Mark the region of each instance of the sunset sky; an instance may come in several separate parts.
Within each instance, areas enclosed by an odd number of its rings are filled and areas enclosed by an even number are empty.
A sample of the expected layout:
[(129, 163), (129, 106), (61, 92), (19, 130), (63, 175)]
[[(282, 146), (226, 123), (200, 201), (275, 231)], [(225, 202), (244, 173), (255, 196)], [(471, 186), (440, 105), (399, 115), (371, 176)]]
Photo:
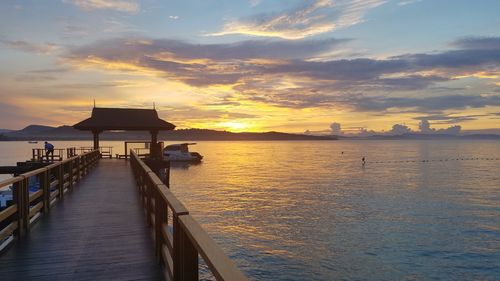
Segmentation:
[(380, 131), (390, 130), (393, 124), (404, 124), (417, 131), (420, 120), (426, 119), (437, 129), (460, 124), (464, 130), (500, 128), (500, 1), (440, 0), (355, 0), (351, 1), (233, 0), (176, 1), (156, 0), (32, 0), (23, 1), (1, 0), (0, 8), (0, 128), (19, 129), (30, 124), (58, 125), (73, 124), (89, 116), (95, 99), (98, 107), (132, 107), (151, 108), (154, 101), (161, 117), (181, 128), (204, 128), (243, 131), (326, 132), (335, 121), (347, 132), (361, 128)]

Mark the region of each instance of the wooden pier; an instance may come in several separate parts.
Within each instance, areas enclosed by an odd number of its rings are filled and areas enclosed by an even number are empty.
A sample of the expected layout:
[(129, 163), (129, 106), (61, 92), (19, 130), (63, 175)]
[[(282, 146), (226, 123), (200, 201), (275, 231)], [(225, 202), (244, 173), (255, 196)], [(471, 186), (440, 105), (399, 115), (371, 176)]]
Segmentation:
[[(180, 280), (198, 281), (199, 258), (203, 258), (216, 280), (247, 280), (220, 248), (191, 216), (186, 208), (161, 181), (153, 171), (131, 150), (131, 161), (101, 159), (97, 149), (2, 182), (0, 188), (14, 184), (14, 203), (0, 213), (0, 241), (11, 239), (10, 245), (0, 253), (0, 280)], [(40, 190), (30, 193), (28, 189), (29, 177), (37, 177), (40, 181)]]

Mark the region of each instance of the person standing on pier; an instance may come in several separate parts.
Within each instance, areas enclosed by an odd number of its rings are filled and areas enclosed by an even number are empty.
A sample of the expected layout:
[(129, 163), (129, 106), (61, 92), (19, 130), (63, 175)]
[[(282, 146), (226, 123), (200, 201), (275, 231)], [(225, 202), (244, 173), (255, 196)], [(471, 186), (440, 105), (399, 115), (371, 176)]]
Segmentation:
[(46, 141), (45, 140), (45, 145), (44, 147), (46, 151), (47, 162), (49, 159), (49, 153), (52, 157), (52, 161), (53, 160), (54, 152), (54, 146), (50, 143)]

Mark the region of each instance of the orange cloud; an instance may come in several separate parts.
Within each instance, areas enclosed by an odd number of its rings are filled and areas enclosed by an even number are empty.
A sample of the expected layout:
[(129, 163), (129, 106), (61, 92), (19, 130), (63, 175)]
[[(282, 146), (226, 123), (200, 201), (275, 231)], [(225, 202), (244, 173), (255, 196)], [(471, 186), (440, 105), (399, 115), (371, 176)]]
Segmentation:
[(70, 3), (84, 10), (90, 11), (91, 10), (106, 9), (120, 11), (120, 12), (135, 13), (139, 12), (140, 6), (138, 2), (129, 0), (130, 1), (122, 0), (62, 0), (66, 3)]

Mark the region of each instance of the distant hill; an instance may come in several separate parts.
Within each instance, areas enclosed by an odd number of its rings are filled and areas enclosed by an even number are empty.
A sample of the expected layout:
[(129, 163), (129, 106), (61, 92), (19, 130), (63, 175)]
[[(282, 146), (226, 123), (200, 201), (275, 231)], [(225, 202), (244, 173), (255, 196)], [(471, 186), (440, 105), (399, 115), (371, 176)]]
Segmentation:
[(463, 136), (463, 138), (468, 139), (487, 139), (496, 140), (500, 140), (500, 135), (492, 134), (470, 134), (472, 135), (467, 135)]
[[(249, 132), (241, 133), (203, 129), (180, 129), (182, 130), (164, 131), (160, 132), (159, 139), (174, 140), (231, 140), (235, 141), (242, 140), (260, 141), (273, 140), (335, 140), (337, 137), (329, 136), (317, 136), (276, 132), (252, 133)], [(66, 126), (54, 127), (38, 125), (31, 125), (21, 130), (5, 132), (0, 135), (0, 140), (92, 140), (92, 135), (90, 132), (77, 130), (70, 126)], [(107, 131), (100, 134), (100, 139), (105, 140), (147, 140), (151, 138), (149, 132), (136, 131)]]
[(18, 134), (24, 134), (28, 135), (33, 134), (37, 134), (47, 132), (54, 129), (54, 127), (47, 126), (41, 125), (30, 125), (20, 130), (15, 132)]
[[(354, 136), (312, 135), (283, 133), (279, 132), (267, 132), (259, 133), (247, 132), (237, 133), (205, 129), (179, 129), (181, 130), (165, 131), (160, 132), (159, 139), (179, 141), (191, 141), (208, 140), (220, 141), (227, 140), (231, 141), (248, 140), (252, 141), (281, 140), (325, 140), (346, 139), (355, 140), (359, 139), (378, 140), (401, 140), (466, 139), (477, 139), (500, 140), (500, 135), (492, 134), (474, 134), (462, 135), (430, 134), (412, 133), (401, 135), (390, 135)], [(90, 132), (77, 130), (70, 126), (65, 125), (57, 127), (53, 127), (41, 125), (31, 125), (18, 131), (8, 130), (0, 130), (0, 141), (17, 140), (92, 140), (92, 135)], [(105, 140), (146, 140), (150, 139), (150, 133), (141, 131), (106, 131), (100, 135), (100, 139)]]

